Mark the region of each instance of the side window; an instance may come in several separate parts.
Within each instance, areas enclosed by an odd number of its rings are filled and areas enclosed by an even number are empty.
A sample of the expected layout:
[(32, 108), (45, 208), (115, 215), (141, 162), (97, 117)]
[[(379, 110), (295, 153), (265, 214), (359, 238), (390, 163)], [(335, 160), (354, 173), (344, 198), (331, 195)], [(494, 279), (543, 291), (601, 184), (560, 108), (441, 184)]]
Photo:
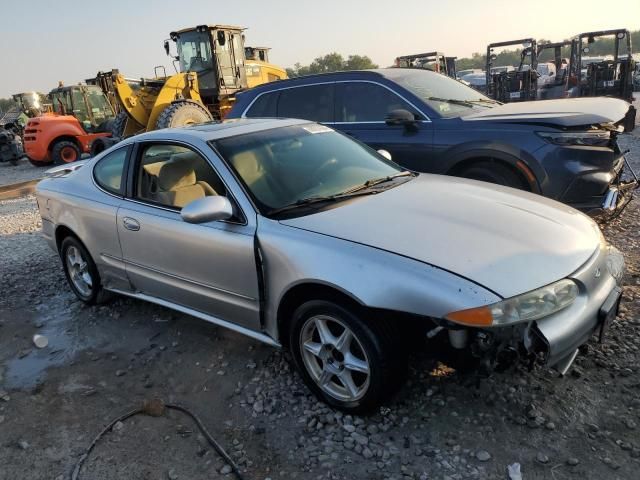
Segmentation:
[(277, 116), (303, 119), (319, 122), (333, 122), (334, 114), (334, 84), (321, 84), (287, 89), (280, 92), (277, 108)]
[(99, 186), (111, 193), (118, 195), (123, 195), (124, 191), (124, 167), (126, 158), (129, 148), (125, 147), (114, 151), (106, 155), (97, 162), (94, 168), (94, 179)]
[(189, 203), (205, 196), (226, 195), (226, 191), (223, 183), (206, 160), (191, 149), (179, 145), (163, 144), (143, 144), (141, 156), (137, 168), (135, 198), (167, 207), (180, 209)]
[(364, 82), (348, 82), (336, 84), (338, 100), (336, 107), (336, 122), (359, 122), (384, 121), (390, 111), (400, 109), (405, 109), (415, 114), (419, 115), (417, 111), (396, 94), (388, 89), (376, 84)]
[(277, 103), (279, 92), (274, 92), (272, 93), (266, 93), (257, 98), (246, 113), (246, 117), (254, 118), (257, 117), (277, 117)]

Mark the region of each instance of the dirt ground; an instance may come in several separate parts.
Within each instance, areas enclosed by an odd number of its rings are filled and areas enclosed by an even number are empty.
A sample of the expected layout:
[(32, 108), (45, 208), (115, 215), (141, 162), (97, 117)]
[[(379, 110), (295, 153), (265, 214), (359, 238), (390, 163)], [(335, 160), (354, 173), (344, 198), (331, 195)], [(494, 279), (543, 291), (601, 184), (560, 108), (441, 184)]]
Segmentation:
[[(608, 239), (625, 253), (627, 263), (626, 288), (620, 314), (603, 344), (592, 342), (566, 378), (538, 367), (532, 371), (522, 368), (484, 378), (447, 368), (437, 353), (414, 354), (409, 382), (393, 402), (371, 417), (348, 417), (314, 400), (293, 371), (286, 355), (245, 337), (163, 308), (121, 297), (104, 307), (86, 307), (76, 300), (66, 285), (59, 260), (39, 235), (39, 217), (34, 197), (0, 202), (0, 479), (68, 479), (77, 460), (98, 432), (114, 418), (138, 406), (146, 399), (156, 397), (191, 408), (243, 469), (246, 479), (506, 479), (508, 464), (521, 463), (522, 479), (637, 479), (640, 468), (640, 205), (637, 199), (604, 230)], [(79, 479), (208, 479), (233, 478), (216, 453), (210, 449), (190, 419), (176, 411), (159, 418), (138, 416), (120, 423), (102, 439), (85, 463)], [(640, 171), (640, 134), (621, 140), (636, 168)], [(38, 332), (49, 340), (47, 348), (36, 349), (31, 338)]]

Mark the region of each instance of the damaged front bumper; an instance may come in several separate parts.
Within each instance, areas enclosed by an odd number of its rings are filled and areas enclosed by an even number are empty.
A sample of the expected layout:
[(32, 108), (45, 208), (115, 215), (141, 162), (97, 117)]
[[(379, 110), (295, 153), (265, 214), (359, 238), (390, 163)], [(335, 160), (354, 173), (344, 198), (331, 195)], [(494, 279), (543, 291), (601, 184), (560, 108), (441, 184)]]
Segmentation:
[(599, 248), (583, 266), (567, 277), (578, 286), (578, 294), (571, 305), (548, 316), (528, 323), (517, 323), (500, 327), (467, 330), (463, 327), (451, 325), (447, 327), (451, 346), (458, 349), (469, 348), (474, 355), (484, 360), (487, 364), (499, 369), (513, 363), (516, 358), (528, 358), (539, 361), (547, 366), (556, 368), (561, 374), (566, 373), (576, 356), (579, 347), (588, 342), (595, 333), (600, 333), (600, 340), (617, 314), (622, 292), (621, 284), (624, 271), (624, 260), (622, 254), (603, 240)]
[(638, 175), (633, 169), (626, 158), (622, 156), (623, 161), (614, 182), (611, 183), (604, 196), (600, 207), (589, 212), (593, 217), (608, 217), (615, 216), (622, 211), (633, 198), (635, 190), (639, 188), (640, 182)]
[(570, 277), (578, 284), (580, 293), (571, 306), (551, 316), (535, 321), (531, 329), (530, 350), (535, 353), (541, 354), (544, 361), (548, 366), (555, 366), (562, 374), (567, 371), (576, 355), (577, 349), (591, 338), (593, 334), (600, 332), (600, 339), (609, 325), (617, 315), (622, 290), (620, 286), (624, 270), (624, 261), (621, 253), (614, 247), (603, 245), (588, 262)]

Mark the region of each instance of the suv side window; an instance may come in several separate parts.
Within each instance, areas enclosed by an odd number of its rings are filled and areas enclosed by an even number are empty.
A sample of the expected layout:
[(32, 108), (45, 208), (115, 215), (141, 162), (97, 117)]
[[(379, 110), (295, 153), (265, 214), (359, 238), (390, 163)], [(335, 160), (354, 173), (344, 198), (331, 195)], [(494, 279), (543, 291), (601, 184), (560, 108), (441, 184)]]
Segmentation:
[(277, 92), (265, 93), (263, 94), (256, 99), (244, 116), (251, 118), (260, 117), (277, 117), (277, 103), (280, 92), (276, 91)]
[(277, 116), (295, 118), (309, 120), (319, 122), (333, 122), (334, 114), (334, 84), (329, 84), (311, 85), (286, 89), (280, 91), (280, 95), (277, 104)]
[(96, 164), (93, 171), (95, 181), (100, 187), (107, 191), (116, 195), (124, 195), (124, 185), (125, 161), (130, 147), (126, 146), (109, 153), (100, 159)]
[(337, 83), (336, 122), (359, 122), (384, 121), (390, 111), (401, 109), (408, 110), (419, 118), (423, 117), (413, 107), (392, 91), (380, 85), (372, 83), (354, 81), (354, 82)]
[(192, 201), (208, 196), (226, 195), (226, 190), (223, 183), (208, 162), (202, 156), (190, 149), (180, 145), (168, 144), (155, 144), (151, 143), (143, 145), (139, 163), (137, 167), (137, 172), (134, 196), (140, 200), (171, 208), (180, 209)]

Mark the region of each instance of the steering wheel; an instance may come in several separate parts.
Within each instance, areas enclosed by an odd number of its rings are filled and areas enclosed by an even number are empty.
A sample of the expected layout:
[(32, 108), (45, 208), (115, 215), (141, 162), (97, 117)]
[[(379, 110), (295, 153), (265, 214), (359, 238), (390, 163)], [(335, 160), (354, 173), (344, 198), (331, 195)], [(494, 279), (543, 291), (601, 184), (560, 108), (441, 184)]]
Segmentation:
[(334, 168), (338, 163), (337, 158), (330, 158), (324, 162), (314, 171), (312, 175), (312, 179), (313, 183), (317, 183), (321, 177), (323, 172), (324, 172), (330, 168)]

